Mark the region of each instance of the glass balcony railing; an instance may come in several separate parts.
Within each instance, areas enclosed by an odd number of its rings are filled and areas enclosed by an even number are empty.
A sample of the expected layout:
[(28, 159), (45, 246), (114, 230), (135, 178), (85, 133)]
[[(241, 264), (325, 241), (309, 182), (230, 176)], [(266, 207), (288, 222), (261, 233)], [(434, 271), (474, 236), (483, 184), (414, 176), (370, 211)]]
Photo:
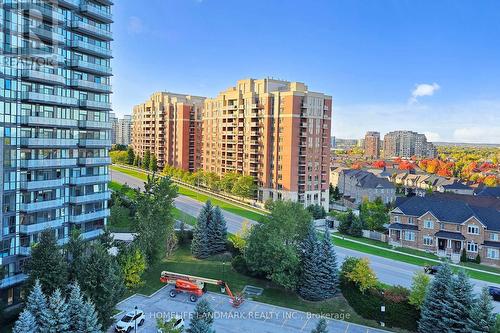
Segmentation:
[(108, 175), (100, 175), (96, 176), (89, 176), (71, 177), (70, 180), (70, 184), (73, 185), (82, 185), (91, 184), (106, 183), (110, 180), (110, 176)]
[(55, 139), (49, 138), (21, 138), (20, 141), (21, 146), (30, 147), (76, 147), (79, 141), (76, 139), (67, 139), (53, 138)]
[(111, 103), (107, 102), (96, 101), (88, 100), (80, 100), (79, 103), (80, 108), (84, 109), (97, 110), (103, 110), (103, 111), (107, 110), (111, 110)]
[(81, 237), (85, 240), (95, 239), (96, 238), (103, 234), (105, 232), (101, 229), (96, 229), (98, 230), (94, 230), (81, 233)]
[(34, 70), (26, 69), (21, 71), (21, 76), (23, 80), (31, 81), (35, 82), (51, 84), (60, 85), (64, 85), (66, 84), (66, 80), (63, 76), (55, 74), (52, 74)]
[(21, 181), (21, 182), (20, 186), (22, 190), (30, 190), (45, 189), (57, 187), (60, 187), (64, 185), (64, 179), (60, 178), (62, 179), (46, 180), (41, 180)]
[(79, 8), (80, 2), (80, 0), (57, 0), (57, 3), (61, 6), (68, 8), (73, 9)]
[(99, 201), (109, 200), (111, 196), (109, 191), (105, 192), (97, 193), (92, 194), (76, 196), (71, 196), (70, 199), (70, 203), (75, 204), (80, 204)]
[(54, 54), (55, 50), (50, 49), (45, 47), (46, 48), (26, 47), (20, 47), (17, 52), (21, 58), (26, 58), (30, 59), (35, 60), (39, 63), (44, 64), (51, 65), (53, 66), (65, 63), (65, 57), (59, 54), (55, 53)]
[(39, 2), (35, 2), (28, 0), (21, 0), (17, 1), (14, 1), (14, 3), (18, 3), (18, 7), (23, 11), (29, 15), (29, 16), (47, 20), (53, 22), (64, 22), (64, 15), (56, 10), (56, 7), (52, 7), (41, 5), (43, 4)]
[(20, 206), (20, 210), (24, 212), (33, 212), (43, 210), (58, 208), (64, 205), (64, 199), (60, 198), (56, 199), (29, 203), (21, 203)]
[(113, 5), (113, 2), (110, 0), (95, 0), (95, 2), (100, 3), (102, 5), (108, 6)]
[(61, 227), (64, 223), (64, 219), (63, 218), (59, 218), (57, 219), (45, 222), (24, 225), (24, 224), (20, 225), (19, 229), (20, 233), (29, 234), (38, 233), (44, 230)]
[(97, 56), (98, 57), (108, 58), (112, 58), (112, 53), (111, 49), (108, 49), (97, 45), (82, 41), (83, 40), (72, 40), (70, 43), (71, 48), (81, 52)]
[(78, 123), (78, 127), (82, 128), (97, 129), (110, 129), (112, 128), (112, 124), (111, 122), (101, 121), (81, 120), (79, 120)]
[(80, 11), (84, 14), (92, 18), (102, 22), (105, 23), (112, 23), (113, 21), (112, 15), (111, 13), (101, 9), (101, 8), (92, 5), (87, 2), (85, 2), (80, 5)]
[(57, 105), (78, 106), (78, 99), (72, 97), (68, 97), (49, 94), (33, 92), (21, 92), (21, 98), (23, 101), (39, 103), (44, 104)]
[(112, 38), (112, 33), (109, 31), (95, 26), (79, 20), (73, 20), (71, 23), (71, 28), (75, 31), (83, 33), (102, 40), (110, 41), (114, 38)]
[(71, 68), (76, 69), (80, 71), (86, 72), (94, 74), (108, 76), (112, 75), (112, 69), (108, 66), (87, 62), (79, 59), (72, 59), (70, 65)]
[(25, 24), (22, 27), (22, 31), (25, 37), (34, 40), (39, 40), (53, 44), (65, 44), (65, 38), (63, 35), (51, 30), (38, 26), (32, 26)]
[(35, 169), (38, 168), (71, 167), (77, 167), (77, 158), (68, 158), (66, 159), (36, 159), (20, 160), (20, 167), (23, 168)]
[(35, 125), (39, 126), (42, 125), (58, 127), (78, 127), (78, 121), (73, 119), (66, 119), (49, 117), (37, 116), (21, 116), (20, 120), (22, 125)]
[(68, 220), (72, 223), (82, 223), (99, 219), (105, 218), (110, 216), (110, 211), (109, 209), (106, 209), (102, 210), (88, 213), (84, 213), (79, 215), (71, 215)]
[(24, 256), (30, 256), (31, 254), (31, 247), (27, 246), (20, 246), (19, 249), (19, 255)]
[(17, 285), (23, 282), (27, 279), (28, 276), (25, 274), (23, 274), (19, 273), (21, 274), (16, 274), (12, 276), (6, 277), (0, 280), (0, 289), (5, 289), (15, 285)]
[(106, 165), (111, 164), (111, 158), (109, 157), (82, 157), (78, 158), (78, 164), (81, 165)]
[(88, 91), (104, 93), (111, 93), (111, 85), (84, 80), (76, 79), (72, 79), (70, 83), (71, 86), (79, 89)]
[(111, 140), (103, 139), (81, 139), (78, 141), (78, 145), (81, 147), (111, 147)]

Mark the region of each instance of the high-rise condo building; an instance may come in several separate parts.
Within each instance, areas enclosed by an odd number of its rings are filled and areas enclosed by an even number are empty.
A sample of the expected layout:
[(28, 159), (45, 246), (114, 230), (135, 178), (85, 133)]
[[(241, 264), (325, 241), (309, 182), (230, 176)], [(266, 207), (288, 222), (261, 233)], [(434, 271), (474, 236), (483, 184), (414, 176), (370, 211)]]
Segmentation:
[(147, 101), (134, 107), (132, 118), (132, 146), (135, 153), (142, 157), (147, 150), (156, 155), (159, 168), (169, 165), (191, 171), (195, 170), (200, 167), (201, 133), (201, 110), (203, 106), (204, 97), (177, 94), (166, 92), (156, 92)]
[(377, 132), (370, 131), (366, 133), (364, 141), (364, 156), (371, 159), (378, 159), (380, 156), (380, 134), (381, 133)]
[(113, 113), (110, 119), (111, 119), (112, 127), (111, 134), (112, 144), (122, 145), (127, 146), (131, 144), (131, 123), (132, 125), (131, 115), (126, 115), (119, 119)]
[(412, 156), (433, 158), (437, 155), (437, 151), (435, 147), (432, 143), (428, 142), (425, 135), (410, 131), (394, 131), (387, 133), (384, 137), (384, 157), (388, 158), (395, 157), (411, 158)]
[(112, 36), (110, 28), (112, 21), (111, 0), (47, 0), (41, 1), (5, 0), (0, 8), (0, 56), (1, 60), (0, 97), (0, 152), (2, 159), (0, 176), (2, 185), (0, 196), (1, 205), (0, 220), (0, 267), (4, 269), (5, 276), (0, 282), (0, 296), (9, 306), (19, 301), (20, 285), (26, 277), (22, 268), (30, 253), (31, 245), (37, 242), (42, 231), (51, 230), (60, 244), (65, 243), (73, 229), (79, 229), (84, 239), (93, 239), (101, 234), (109, 215), (107, 202), (110, 197), (107, 184), (111, 125), (109, 119), (111, 86), (109, 80)]
[(236, 172), (255, 177), (258, 187), (258, 199), (265, 202), (268, 198), (298, 201), (305, 205), (319, 204), (328, 209), (329, 195), (329, 174), (332, 98), (322, 93), (310, 92), (304, 83), (276, 80), (267, 78), (258, 80), (251, 79), (241, 80), (234, 86), (220, 93), (217, 97), (205, 100), (202, 118), (203, 124), (202, 165), (204, 170), (222, 174), (229, 172)]

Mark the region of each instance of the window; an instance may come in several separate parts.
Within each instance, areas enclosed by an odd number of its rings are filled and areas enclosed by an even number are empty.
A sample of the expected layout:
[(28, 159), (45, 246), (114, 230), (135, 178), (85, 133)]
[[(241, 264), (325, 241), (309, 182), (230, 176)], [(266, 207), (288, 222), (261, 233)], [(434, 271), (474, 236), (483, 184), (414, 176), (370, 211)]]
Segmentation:
[(500, 260), (500, 250), (498, 249), (491, 248), (487, 248), (487, 252), (486, 257), (490, 259)]
[(468, 228), (468, 233), (471, 234), (479, 235), (480, 234), (479, 227), (474, 225), (469, 225)]
[(499, 241), (499, 234), (495, 233), (490, 233), (490, 240), (495, 241)]
[(423, 239), (423, 244), (427, 246), (432, 246), (433, 244), (433, 237), (429, 236), (424, 236)]
[(445, 230), (445, 224), (444, 223), (440, 223), (440, 230)]
[(432, 229), (434, 228), (433, 223), (433, 221), (431, 220), (425, 220), (424, 223), (424, 228), (428, 229)]
[(399, 222), (399, 216), (394, 216), (394, 222), (397, 223)]
[(478, 252), (478, 244), (477, 244), (473, 242), (467, 242), (467, 252)]
[(408, 224), (412, 224), (413, 226), (414, 222), (413, 217), (409, 217), (408, 220)]
[(408, 241), (414, 241), (415, 239), (415, 233), (411, 231), (405, 231), (405, 240)]

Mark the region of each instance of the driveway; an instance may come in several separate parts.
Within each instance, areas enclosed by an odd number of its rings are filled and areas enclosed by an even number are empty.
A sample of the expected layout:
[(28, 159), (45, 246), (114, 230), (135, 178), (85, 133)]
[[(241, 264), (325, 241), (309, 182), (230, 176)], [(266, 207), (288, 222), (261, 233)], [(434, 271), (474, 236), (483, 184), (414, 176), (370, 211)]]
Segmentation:
[[(208, 293), (203, 296), (209, 301), (214, 311), (214, 321), (213, 328), (219, 333), (287, 333), (310, 332), (316, 325), (319, 319), (316, 315), (294, 310), (270, 305), (254, 301), (246, 300), (237, 310), (231, 307), (228, 297), (220, 294)], [(150, 297), (139, 295), (135, 295), (118, 304), (117, 308), (125, 312), (134, 310), (135, 306), (144, 311), (146, 316), (144, 325), (137, 332), (156, 333), (156, 318), (171, 318), (174, 314), (183, 317), (187, 328), (196, 303), (190, 302), (186, 294), (181, 294), (174, 298), (169, 298), (169, 292), (172, 287), (167, 285)], [(339, 320), (327, 319), (329, 332), (361, 333), (382, 333), (387, 331), (354, 324)], [(344, 314), (329, 314), (331, 317)], [(109, 328), (109, 332), (113, 332), (113, 328)], [(124, 314), (118, 314), (118, 318)]]

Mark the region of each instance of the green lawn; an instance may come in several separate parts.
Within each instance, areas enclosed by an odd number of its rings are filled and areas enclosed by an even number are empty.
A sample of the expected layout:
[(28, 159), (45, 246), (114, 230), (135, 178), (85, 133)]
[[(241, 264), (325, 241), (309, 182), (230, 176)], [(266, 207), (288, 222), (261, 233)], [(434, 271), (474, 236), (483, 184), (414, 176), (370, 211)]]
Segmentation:
[[(239, 293), (246, 285), (250, 285), (265, 288), (262, 295), (253, 299), (257, 301), (314, 313), (349, 314), (350, 318), (348, 321), (370, 326), (378, 327), (378, 323), (373, 321), (364, 319), (356, 314), (348, 304), (346, 300), (340, 295), (330, 300), (321, 302), (310, 302), (302, 300), (293, 292), (284, 289), (276, 285), (269, 281), (253, 278), (240, 274), (233, 270), (229, 260), (226, 262), (212, 258), (205, 260), (199, 260), (191, 256), (189, 247), (185, 245), (176, 250), (174, 255), (154, 266), (149, 268), (143, 277), (144, 285), (134, 290), (129, 292), (128, 296), (136, 292), (141, 294), (150, 295), (160, 288), (164, 286), (159, 280), (161, 271), (166, 270), (186, 274), (215, 279), (221, 279), (227, 282), (233, 293)], [(219, 287), (210, 285), (208, 289), (214, 292), (220, 292)]]
[[(219, 199), (213, 196), (208, 195), (204, 193), (198, 192), (191, 189), (178, 184), (176, 184), (178, 187), (178, 193), (181, 195), (187, 196), (198, 201), (205, 202), (210, 199), (213, 204), (218, 206), (222, 209), (235, 214), (251, 220), (260, 221), (263, 216), (261, 213), (229, 203), (229, 202)], [(139, 171), (121, 167), (120, 166), (112, 165), (111, 167), (112, 169), (137, 178), (143, 180), (147, 180), (147, 174)]]

